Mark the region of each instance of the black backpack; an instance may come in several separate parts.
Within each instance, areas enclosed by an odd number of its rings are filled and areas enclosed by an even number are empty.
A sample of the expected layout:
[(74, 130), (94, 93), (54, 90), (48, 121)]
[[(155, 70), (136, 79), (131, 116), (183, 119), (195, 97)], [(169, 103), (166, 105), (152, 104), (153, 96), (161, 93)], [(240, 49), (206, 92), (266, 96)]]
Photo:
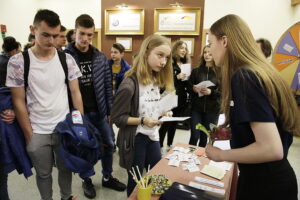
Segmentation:
[[(68, 82), (68, 68), (66, 60), (66, 55), (64, 52), (58, 51), (57, 51), (59, 59), (63, 68), (63, 70), (65, 74), (65, 84), (67, 85), (68, 97), (69, 107), (71, 111), (73, 107), (73, 105), (71, 95)], [(22, 53), (24, 60), (24, 86), (25, 92), (28, 86), (28, 78), (30, 66), (30, 59), (29, 55), (28, 50), (24, 51)]]

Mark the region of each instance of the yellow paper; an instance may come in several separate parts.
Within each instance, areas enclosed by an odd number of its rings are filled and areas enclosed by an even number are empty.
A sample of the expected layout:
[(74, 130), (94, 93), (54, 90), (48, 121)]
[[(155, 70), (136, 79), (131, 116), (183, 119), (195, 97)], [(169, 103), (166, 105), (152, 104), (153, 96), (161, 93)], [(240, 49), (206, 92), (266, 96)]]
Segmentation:
[(218, 167), (207, 165), (205, 165), (201, 171), (201, 173), (205, 174), (214, 178), (221, 180), (224, 176), (226, 172), (225, 170)]

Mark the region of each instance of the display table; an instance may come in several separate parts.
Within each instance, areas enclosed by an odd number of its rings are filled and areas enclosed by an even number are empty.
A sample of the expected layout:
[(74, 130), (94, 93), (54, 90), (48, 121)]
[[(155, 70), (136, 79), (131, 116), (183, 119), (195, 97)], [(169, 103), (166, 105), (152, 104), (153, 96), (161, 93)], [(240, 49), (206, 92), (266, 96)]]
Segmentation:
[[(213, 180), (218, 180), (213, 178), (212, 178), (199, 172), (192, 172), (184, 171), (181, 166), (177, 167), (169, 166), (168, 163), (169, 160), (165, 158), (165, 154), (164, 157), (150, 170), (149, 174), (163, 174), (169, 179), (173, 182), (178, 182), (183, 184), (187, 184), (191, 181), (196, 182), (194, 178), (197, 176)], [(224, 184), (225, 193), (224, 198), (226, 200), (234, 200), (236, 186), (237, 174), (237, 169), (235, 163), (230, 169), (230, 171), (227, 171), (223, 179), (221, 180)], [(204, 156), (200, 156), (199, 159), (201, 163), (199, 167), (201, 171), (204, 165), (208, 164), (210, 160)], [(173, 147), (177, 146), (182, 147), (192, 147), (198, 149), (194, 152), (201, 151), (205, 151), (205, 149), (200, 147), (179, 143), (178, 143)], [(130, 196), (129, 196), (128, 200), (137, 200), (137, 191), (136, 187)], [(159, 199), (159, 195), (152, 195), (151, 200), (155, 200)], [(201, 184), (220, 189), (219, 187), (202, 183)], [(166, 154), (170, 154), (173, 152), (173, 148)]]

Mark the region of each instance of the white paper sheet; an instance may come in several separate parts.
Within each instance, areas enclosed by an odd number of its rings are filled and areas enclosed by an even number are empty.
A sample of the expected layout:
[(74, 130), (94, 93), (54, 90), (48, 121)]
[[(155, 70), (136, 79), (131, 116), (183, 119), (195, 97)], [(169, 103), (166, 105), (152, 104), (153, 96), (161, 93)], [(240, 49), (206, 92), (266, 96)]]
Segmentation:
[(164, 122), (171, 121), (183, 121), (190, 118), (191, 117), (167, 117), (165, 116), (161, 118), (158, 120)]
[(170, 93), (164, 96), (164, 97), (160, 99), (159, 104), (160, 102), (160, 107), (163, 112), (165, 111), (169, 111), (173, 108), (177, 107), (178, 103), (178, 97), (177, 95), (173, 93)]
[(181, 72), (182, 74), (183, 72), (186, 76), (187, 77), (183, 80), (188, 80), (188, 79), (191, 74), (191, 64), (187, 63), (189, 64), (183, 64), (180, 66)]
[[(200, 88), (206, 88), (211, 86), (215, 86), (215, 84), (208, 80), (204, 81), (203, 81), (199, 83), (196, 85), (194, 85), (195, 87)], [(199, 97), (204, 96), (202, 93), (198, 93)]]

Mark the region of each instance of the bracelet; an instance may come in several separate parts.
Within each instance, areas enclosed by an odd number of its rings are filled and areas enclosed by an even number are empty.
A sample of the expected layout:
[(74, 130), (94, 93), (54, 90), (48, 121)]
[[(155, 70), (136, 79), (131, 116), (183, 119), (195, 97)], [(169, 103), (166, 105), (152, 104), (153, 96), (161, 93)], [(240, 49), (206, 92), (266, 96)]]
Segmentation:
[(144, 126), (144, 117), (142, 117), (141, 120), (141, 126)]

